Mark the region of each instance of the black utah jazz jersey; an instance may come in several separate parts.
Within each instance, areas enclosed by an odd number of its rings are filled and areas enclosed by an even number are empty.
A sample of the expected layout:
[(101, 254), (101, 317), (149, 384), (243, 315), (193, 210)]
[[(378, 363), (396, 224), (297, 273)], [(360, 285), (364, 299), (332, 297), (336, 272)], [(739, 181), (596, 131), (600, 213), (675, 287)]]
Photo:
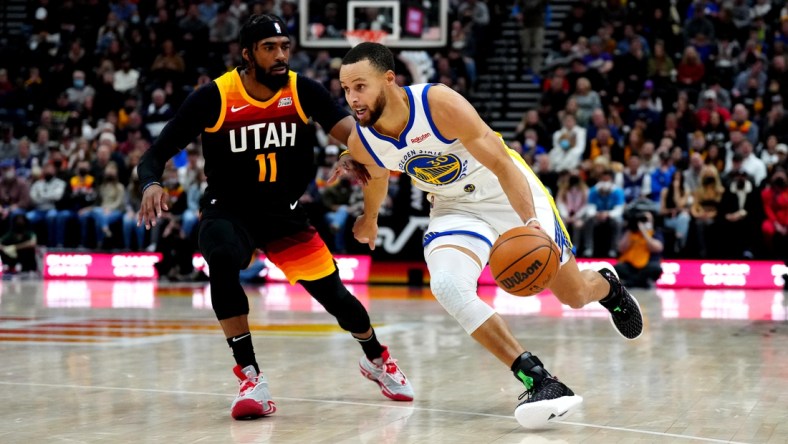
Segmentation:
[(235, 213), (248, 215), (266, 211), (284, 212), (302, 195), (315, 176), (314, 148), (316, 141), (313, 126), (309, 125), (310, 116), (328, 132), (348, 113), (333, 102), (326, 90), (317, 82), (290, 71), (290, 81), (267, 101), (261, 102), (247, 95), (237, 69), (223, 75), (192, 93), (141, 161), (138, 171), (142, 186), (160, 178), (167, 160), (198, 135), (202, 135), (203, 152), (208, 185), (203, 202), (229, 209)]

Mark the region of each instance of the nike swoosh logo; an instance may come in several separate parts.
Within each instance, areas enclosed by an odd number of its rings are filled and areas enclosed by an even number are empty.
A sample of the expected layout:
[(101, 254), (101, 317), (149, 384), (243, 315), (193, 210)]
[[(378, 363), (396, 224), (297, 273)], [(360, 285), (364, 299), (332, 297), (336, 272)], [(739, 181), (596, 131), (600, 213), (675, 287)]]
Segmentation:
[(295, 202), (289, 205), (291, 210), (294, 210), (296, 207), (298, 203), (298, 201), (295, 201)]
[(231, 112), (233, 112), (233, 113), (241, 110), (245, 108), (250, 106), (250, 104), (247, 104), (236, 108), (234, 105), (231, 108)]
[(236, 337), (232, 338), (233, 343), (234, 342), (237, 342), (245, 338), (250, 336), (251, 334), (249, 333), (240, 337)]

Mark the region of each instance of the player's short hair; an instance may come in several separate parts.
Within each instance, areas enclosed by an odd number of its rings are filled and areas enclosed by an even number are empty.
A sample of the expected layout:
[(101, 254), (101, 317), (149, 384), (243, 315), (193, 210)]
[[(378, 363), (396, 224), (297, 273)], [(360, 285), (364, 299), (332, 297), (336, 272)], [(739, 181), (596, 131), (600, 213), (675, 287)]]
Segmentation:
[(343, 58), (342, 63), (344, 65), (356, 63), (367, 59), (375, 69), (381, 72), (385, 72), (389, 70), (394, 71), (395, 67), (394, 57), (391, 51), (385, 46), (381, 44), (372, 42), (362, 42), (351, 49)]

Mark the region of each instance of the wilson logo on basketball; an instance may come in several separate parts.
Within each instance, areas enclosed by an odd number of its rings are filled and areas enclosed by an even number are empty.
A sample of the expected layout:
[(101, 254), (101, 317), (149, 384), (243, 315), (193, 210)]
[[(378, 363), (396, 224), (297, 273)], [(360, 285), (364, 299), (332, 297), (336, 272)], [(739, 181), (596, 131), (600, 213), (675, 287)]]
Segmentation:
[(431, 133), (426, 133), (419, 136), (411, 139), (411, 143), (420, 143), (422, 142), (431, 136)]
[(511, 276), (503, 279), (499, 282), (508, 289), (512, 289), (523, 282), (529, 277), (531, 276), (542, 267), (542, 263), (538, 260), (536, 260), (525, 270), (523, 272), (517, 271)]

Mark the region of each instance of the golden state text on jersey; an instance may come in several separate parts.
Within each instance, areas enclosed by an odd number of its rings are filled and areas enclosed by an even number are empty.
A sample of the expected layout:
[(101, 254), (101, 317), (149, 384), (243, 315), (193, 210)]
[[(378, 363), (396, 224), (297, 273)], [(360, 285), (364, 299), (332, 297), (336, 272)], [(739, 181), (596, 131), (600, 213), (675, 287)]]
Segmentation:
[(485, 183), (495, 179), (481, 176), (489, 176), (479, 161), (475, 159), (458, 139), (447, 139), (437, 128), (433, 122), (427, 97), (430, 88), (443, 86), (428, 84), (419, 84), (403, 88), (409, 101), (409, 115), (408, 122), (399, 137), (392, 137), (378, 133), (373, 127), (363, 127), (356, 125), (360, 140), (377, 164), (387, 169), (402, 171), (414, 179), (414, 185), (426, 192), (444, 195), (464, 195), (478, 188), (479, 180)]

